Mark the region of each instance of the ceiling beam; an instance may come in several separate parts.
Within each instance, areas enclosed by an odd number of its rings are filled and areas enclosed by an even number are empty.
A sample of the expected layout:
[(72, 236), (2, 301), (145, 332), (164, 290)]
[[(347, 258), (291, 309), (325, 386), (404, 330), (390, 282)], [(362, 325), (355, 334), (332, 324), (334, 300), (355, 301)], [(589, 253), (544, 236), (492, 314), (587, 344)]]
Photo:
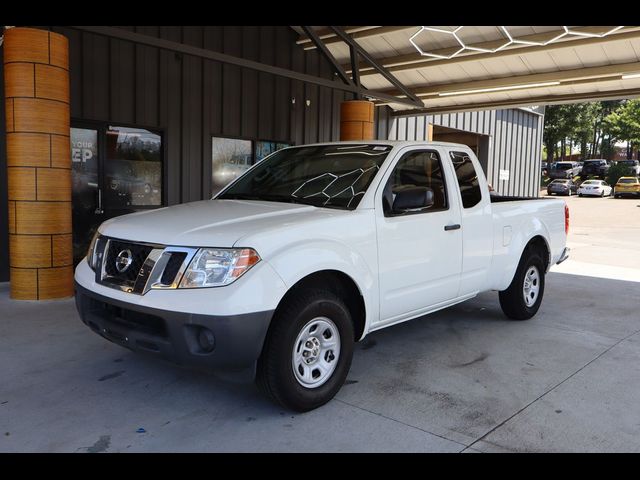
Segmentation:
[[(420, 97), (438, 96), (439, 94), (446, 93), (464, 92), (472, 90), (489, 89), (494, 88), (498, 89), (521, 86), (525, 88), (530, 84), (536, 84), (552, 82), (561, 82), (559, 86), (570, 84), (577, 81), (590, 83), (596, 81), (618, 80), (622, 75), (640, 73), (640, 62), (627, 63), (593, 67), (580, 68), (535, 74), (504, 77), (466, 82), (418, 85), (410, 87), (413, 93)], [(401, 91), (394, 89), (382, 90), (382, 92), (391, 95), (402, 95)], [(478, 92), (482, 94), (491, 92)]]
[(352, 48), (379, 73), (408, 98), (406, 99), (414, 102), (414, 106), (421, 108), (425, 104), (416, 95), (383, 67), (363, 48), (343, 30), (339, 27), (330, 26), (330, 27), (342, 41)]
[[(409, 29), (414, 29), (419, 28), (414, 26), (375, 26), (377, 27), (372, 27), (362, 30), (357, 30), (344, 28), (345, 31), (350, 34), (353, 39), (360, 39), (384, 34), (393, 33)], [(331, 44), (343, 41), (336, 35), (325, 34), (319, 38), (323, 39), (325, 44)], [(315, 48), (315, 45), (306, 37), (302, 37), (296, 42), (301, 45), (302, 45), (305, 50), (309, 50)], [(323, 32), (327, 32), (324, 29)]]
[[(316, 35), (320, 38), (324, 40), (330, 38), (335, 37), (335, 33), (328, 28), (323, 28), (315, 31)], [(376, 28), (376, 26), (344, 26), (343, 29), (350, 34), (365, 30)], [(313, 43), (311, 38), (307, 35), (300, 34), (298, 39), (296, 42), (297, 45), (302, 45), (308, 48)]]
[[(324, 44), (323, 42), (310, 27), (306, 26), (300, 26), (306, 33), (308, 37), (312, 39), (313, 42), (320, 51), (324, 56), (331, 64), (337, 73), (344, 82), (349, 85), (356, 86), (356, 83), (348, 76), (332, 54)], [(359, 89), (359, 79), (357, 86)]]
[[(211, 50), (201, 48), (166, 39), (151, 36), (113, 27), (97, 26), (70, 26), (75, 29), (109, 37), (198, 57), (220, 62), (296, 80), (307, 83), (364, 95), (375, 99), (384, 100), (416, 107), (416, 99), (399, 98), (369, 90), (363, 91), (358, 87), (329, 79), (302, 73), (275, 66), (254, 61)], [(424, 105), (420, 100), (420, 106)]]
[(527, 107), (534, 105), (546, 105), (608, 100), (628, 99), (640, 97), (640, 88), (634, 88), (630, 89), (615, 90), (585, 93), (579, 93), (552, 95), (545, 95), (520, 99), (507, 99), (499, 101), (482, 102), (465, 104), (434, 107), (428, 107), (421, 109), (415, 109), (391, 112), (391, 116), (412, 116), (418, 114), (437, 114), (441, 113), (486, 110), (508, 108)]
[[(464, 52), (460, 55), (450, 59), (439, 59), (422, 56), (418, 52), (410, 54), (379, 58), (378, 62), (384, 66), (391, 72), (454, 64), (519, 55), (566, 48), (607, 43), (613, 41), (640, 39), (640, 26), (629, 26), (603, 38), (567, 36), (567, 40), (563, 40), (544, 46), (511, 46), (494, 53), (487, 53), (471, 51)], [(495, 41), (470, 44), (471, 47), (492, 49), (498, 46)], [(361, 63), (360, 68), (360, 75), (364, 76), (378, 73), (368, 65)], [(442, 55), (450, 55), (454, 49), (447, 48), (435, 50), (431, 53)], [(518, 37), (522, 40), (533, 41), (540, 41), (540, 34)], [(351, 65), (342, 65), (346, 72), (350, 73)]]

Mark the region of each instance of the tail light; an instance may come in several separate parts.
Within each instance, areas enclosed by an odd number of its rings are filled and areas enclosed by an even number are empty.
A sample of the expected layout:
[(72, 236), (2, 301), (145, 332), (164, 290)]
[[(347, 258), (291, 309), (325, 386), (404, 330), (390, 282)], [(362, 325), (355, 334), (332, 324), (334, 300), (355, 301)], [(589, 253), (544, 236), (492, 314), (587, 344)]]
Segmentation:
[(570, 215), (569, 212), (569, 207), (565, 204), (564, 210), (565, 214), (565, 232), (568, 236), (569, 228)]

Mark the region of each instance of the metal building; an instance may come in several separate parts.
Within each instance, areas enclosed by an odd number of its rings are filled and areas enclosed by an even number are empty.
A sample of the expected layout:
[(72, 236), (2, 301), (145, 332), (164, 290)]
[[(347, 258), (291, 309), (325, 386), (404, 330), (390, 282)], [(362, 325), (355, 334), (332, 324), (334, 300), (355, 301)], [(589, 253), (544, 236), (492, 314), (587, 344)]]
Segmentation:
[(518, 108), (437, 114), (433, 115), (393, 116), (388, 126), (388, 138), (395, 140), (424, 140), (429, 139), (462, 143), (471, 147), (479, 158), (489, 182), (498, 192), (505, 195), (526, 196), (538, 196), (541, 166), (542, 138), (544, 115), (544, 108)]

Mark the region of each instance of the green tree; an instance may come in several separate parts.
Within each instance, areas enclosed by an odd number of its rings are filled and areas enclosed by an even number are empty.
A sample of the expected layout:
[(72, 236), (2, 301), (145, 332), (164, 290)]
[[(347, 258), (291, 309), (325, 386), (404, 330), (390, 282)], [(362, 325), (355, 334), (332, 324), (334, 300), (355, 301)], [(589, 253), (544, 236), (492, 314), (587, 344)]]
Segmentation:
[(617, 140), (629, 142), (630, 147), (627, 151), (627, 158), (630, 159), (633, 157), (633, 148), (640, 145), (640, 100), (628, 100), (611, 113), (606, 116), (604, 120), (605, 130), (609, 133), (611, 137)]

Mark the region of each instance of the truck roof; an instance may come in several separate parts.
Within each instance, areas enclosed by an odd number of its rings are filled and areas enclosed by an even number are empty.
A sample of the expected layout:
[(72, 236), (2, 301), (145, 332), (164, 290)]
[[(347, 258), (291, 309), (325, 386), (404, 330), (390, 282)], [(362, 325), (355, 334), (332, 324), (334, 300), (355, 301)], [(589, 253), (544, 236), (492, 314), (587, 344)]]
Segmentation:
[(350, 145), (377, 144), (383, 145), (400, 146), (426, 145), (455, 147), (470, 148), (466, 145), (457, 143), (438, 141), (426, 141), (416, 140), (412, 141), (406, 140), (363, 140), (359, 141), (345, 141), (323, 142), (309, 144), (297, 145), (291, 147), (313, 146), (330, 145), (341, 145), (339, 144)]

